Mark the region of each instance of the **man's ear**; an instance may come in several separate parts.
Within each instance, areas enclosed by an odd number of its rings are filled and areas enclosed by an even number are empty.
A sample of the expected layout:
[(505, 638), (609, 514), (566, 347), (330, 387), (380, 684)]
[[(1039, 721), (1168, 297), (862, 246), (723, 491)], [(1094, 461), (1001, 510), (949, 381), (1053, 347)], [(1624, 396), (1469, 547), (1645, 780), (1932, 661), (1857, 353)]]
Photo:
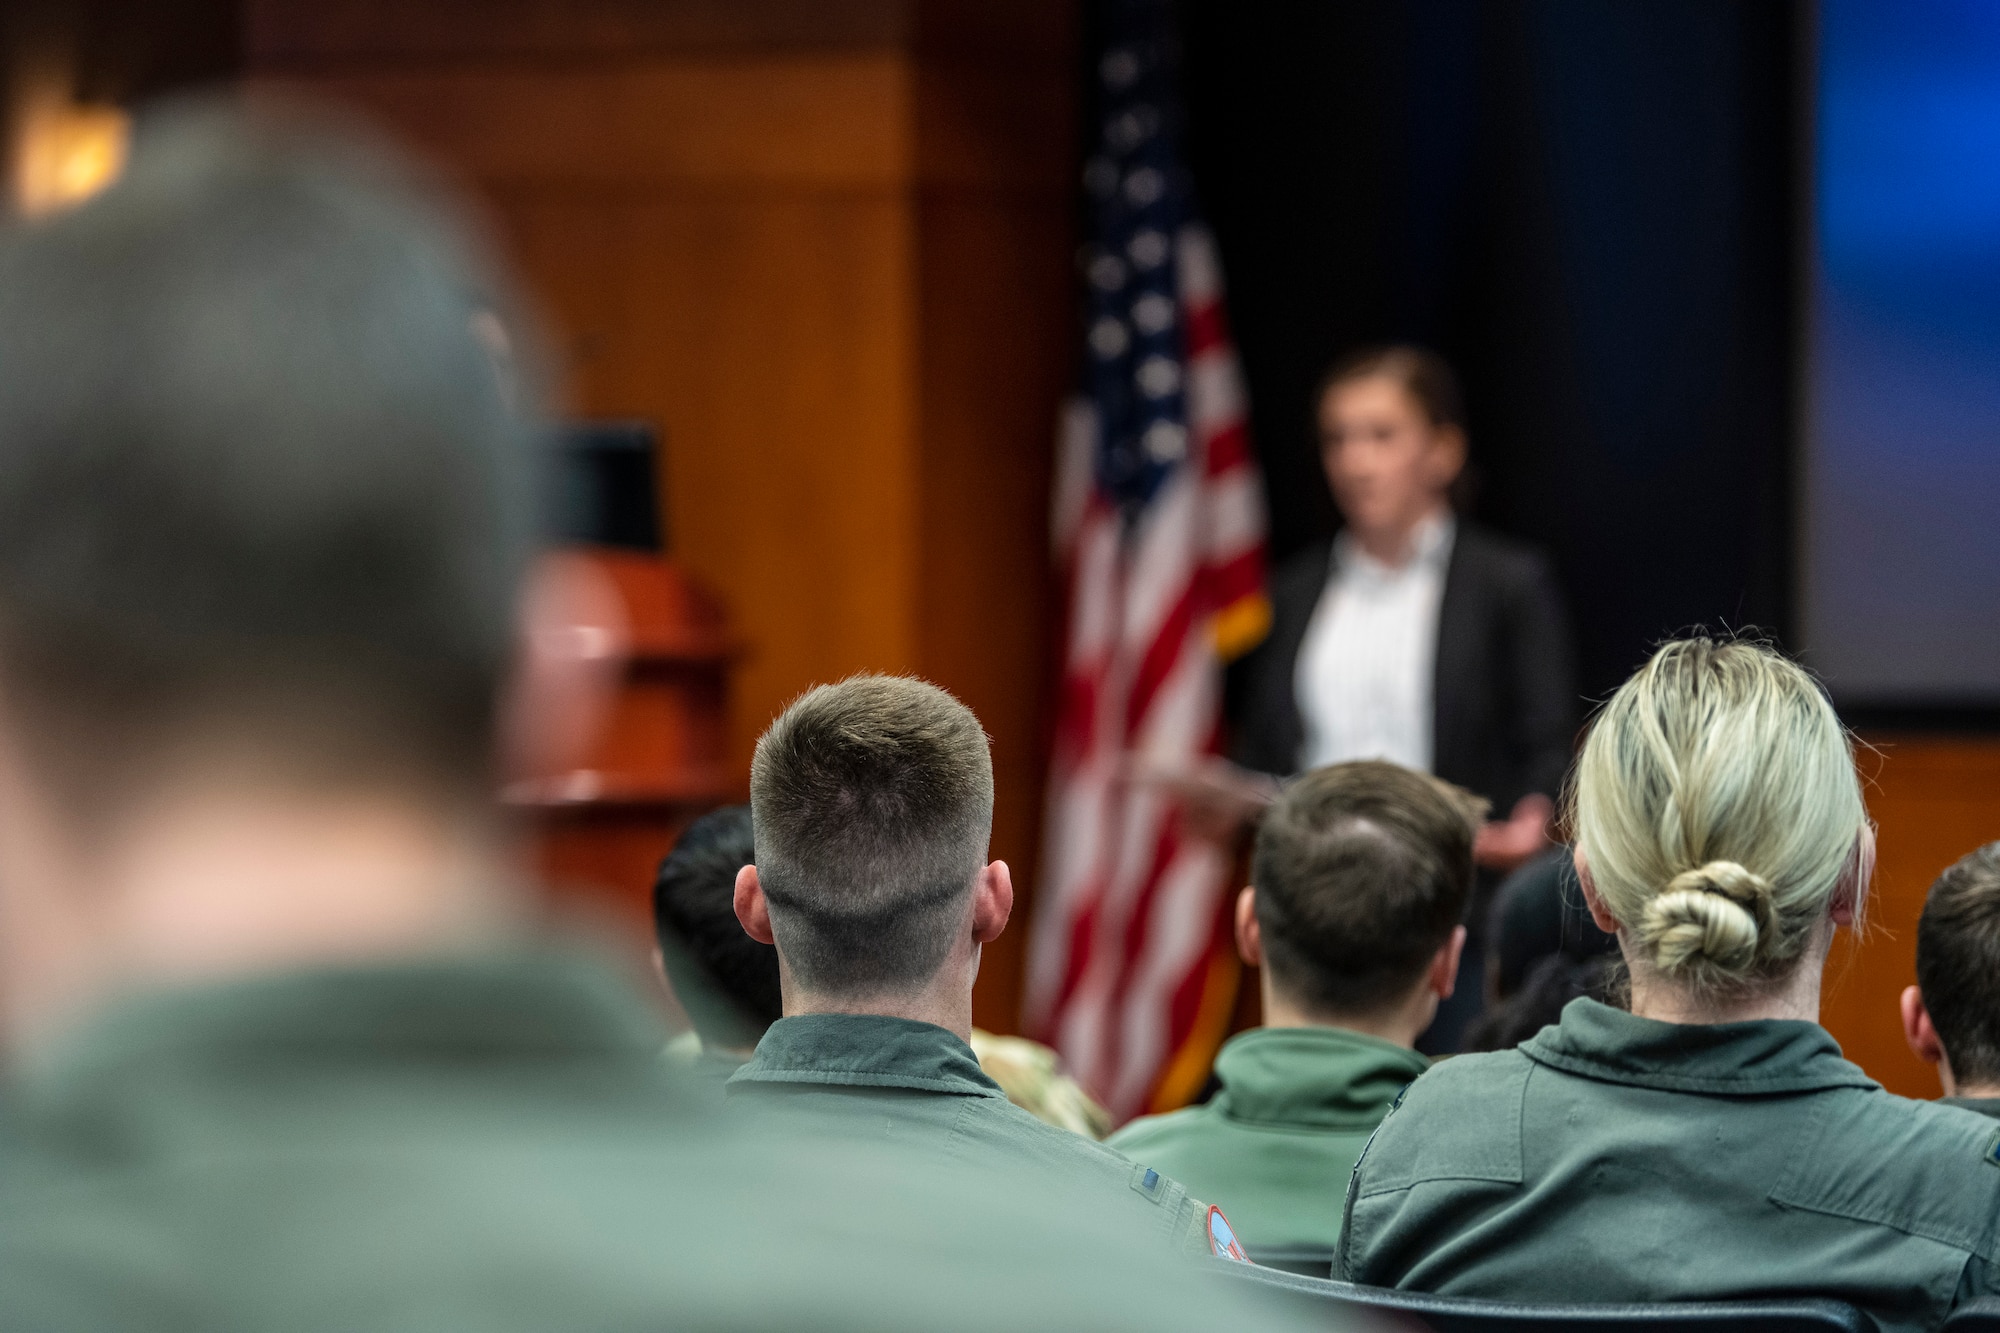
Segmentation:
[(1934, 1066), (1940, 1065), (1944, 1052), (1918, 986), (1910, 985), (1902, 991), (1899, 1005), (1904, 1036), (1909, 1049), (1921, 1060)]
[(1441, 1001), (1449, 999), (1455, 990), (1463, 948), (1467, 938), (1467, 928), (1461, 925), (1454, 928), (1452, 934), (1434, 956), (1426, 978), (1427, 989)]
[(1256, 916), (1256, 891), (1254, 886), (1246, 886), (1240, 891), (1235, 904), (1235, 938), (1239, 956), (1244, 964), (1254, 967), (1262, 966), (1261, 928)]
[(559, 777), (587, 761), (630, 653), (630, 630), (622, 599), (607, 575), (583, 556), (557, 553), (541, 556), (529, 572), (517, 611), (519, 641), (514, 673), (503, 696), (501, 719), (502, 781), (527, 784)]
[(774, 945), (775, 941), (771, 927), (767, 899), (763, 891), (756, 866), (751, 864), (742, 867), (737, 874), (734, 887), (733, 904), (735, 915), (749, 936), (761, 944)]
[(973, 927), (975, 940), (982, 945), (997, 939), (1004, 930), (1011, 915), (1014, 898), (1010, 867), (1003, 861), (995, 860), (980, 869), (974, 888)]
[(1573, 851), (1573, 863), (1586, 905), (1595, 924), (1607, 934), (1616, 935), (1619, 929), (1617, 919), (1607, 908), (1596, 890), (1583, 848), (1579, 843)]

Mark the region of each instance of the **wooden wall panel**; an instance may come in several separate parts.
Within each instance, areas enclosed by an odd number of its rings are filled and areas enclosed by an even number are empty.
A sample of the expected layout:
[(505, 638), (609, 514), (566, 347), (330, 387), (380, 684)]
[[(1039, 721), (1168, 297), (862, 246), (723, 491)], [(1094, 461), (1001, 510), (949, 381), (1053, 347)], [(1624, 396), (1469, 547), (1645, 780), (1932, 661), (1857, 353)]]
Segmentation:
[(587, 414), (642, 416), (659, 423), (666, 443), (663, 485), (673, 554), (726, 597), (749, 646), (732, 696), (731, 753), (742, 771), (762, 725), (804, 686), (861, 670), (912, 670), (918, 666), (913, 249), (905, 71), (891, 56), (842, 54), (717, 62), (642, 61), (607, 70), (515, 68), (341, 72), (309, 81), (313, 92), (358, 107), (405, 134), (473, 185), (493, 215), (503, 246), (549, 315), (571, 407)]
[(1011, 1028), (1015, 1022), (1037, 863), (1046, 757), (1047, 710), (1052, 693), (1052, 578), (1047, 554), (1052, 422), (1071, 371), (1067, 317), (1069, 221), (1065, 205), (1031, 199), (1009, 202), (928, 192), (920, 206), (921, 374), (921, 665), (925, 673), (957, 694), (978, 713), (993, 739), (996, 785), (995, 851), (1016, 873), (1017, 903), (1013, 925), (987, 952), (980, 998), (982, 1023)]
[(761, 186), (782, 190), (858, 187), (894, 191), (909, 177), (914, 150), (909, 67), (894, 54), (861, 52), (762, 57), (660, 58), (577, 65), (459, 65), (371, 70), (346, 67), (317, 76), (298, 65), (258, 71), (264, 82), (303, 84), (315, 93), (363, 108), (479, 187), (528, 183), (621, 189)]
[(912, 615), (918, 559), (911, 430), (906, 220), (892, 199), (859, 197), (761, 199), (603, 198), (496, 190), (497, 213), (551, 306), (570, 360), (575, 405), (589, 414), (644, 416), (664, 426), (666, 515), (676, 558), (724, 596), (749, 647), (733, 689), (730, 752), (745, 773), (754, 738), (785, 702), (808, 684), (863, 670), (911, 670), (919, 659)]
[(1053, 609), (1057, 604), (1047, 551), (1053, 433), (1059, 402), (1073, 380), (1075, 337), (1072, 308), (1074, 81), (1067, 10), (1062, 6), (966, 6), (953, 2), (924, 8), (926, 47), (915, 76), (916, 242), (921, 571), (918, 595), (921, 669), (971, 705), (993, 738), (996, 802), (993, 854), (1011, 864), (1017, 891), (1012, 925), (986, 952), (975, 997), (975, 1021), (1003, 1031), (1017, 1026), (1038, 859), (1053, 675)]
[(449, 59), (546, 61), (590, 57), (623, 57), (655, 51), (721, 53), (791, 49), (890, 49), (906, 42), (916, 23), (911, 0), (420, 0), (248, 0), (245, 44), (260, 67), (300, 62), (320, 69), (333, 62), (367, 64)]
[(1933, 1071), (1908, 1052), (1901, 1035), (1896, 1003), (1902, 989), (1915, 981), (1915, 928), (1929, 886), (1944, 867), (1981, 844), (2000, 837), (2000, 740), (1885, 735), (1870, 737), (1880, 754), (1863, 754), (1863, 773), (1873, 776), (1867, 791), (1869, 809), (1878, 826), (1878, 863), (1868, 928), (1860, 937), (1837, 944), (1828, 969), (1822, 1019), (1850, 1057), (1891, 1091), (1914, 1097), (1935, 1097), (1939, 1091)]
[(489, 207), (502, 243), (549, 314), (571, 403), (581, 412), (651, 418), (666, 439), (663, 485), (674, 556), (724, 596), (748, 648), (731, 697), (730, 754), (740, 774), (765, 722), (801, 688), (861, 670), (920, 671), (966, 698), (993, 736), (999, 788), (994, 850), (1012, 863), (1021, 892), (1015, 926), (987, 956), (976, 1006), (982, 1024), (1014, 1027), (1040, 816), (1051, 609), (1045, 519), (1055, 406), (1070, 376), (1075, 5), (1069, 0), (998, 6), (946, 0), (451, 0), (409, 7), (389, 0), (248, 0), (246, 40), (253, 79), (288, 82), (364, 109), (458, 174)]

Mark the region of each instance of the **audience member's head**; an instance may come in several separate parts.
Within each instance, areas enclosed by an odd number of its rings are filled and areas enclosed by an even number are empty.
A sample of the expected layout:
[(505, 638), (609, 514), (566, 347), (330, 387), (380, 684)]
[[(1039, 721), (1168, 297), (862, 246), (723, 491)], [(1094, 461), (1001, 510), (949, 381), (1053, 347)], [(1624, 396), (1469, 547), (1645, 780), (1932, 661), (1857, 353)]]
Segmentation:
[(1264, 967), (1268, 1020), (1394, 1030), (1408, 1043), (1426, 1027), (1438, 1001), (1451, 995), (1464, 934), (1461, 922), (1474, 873), (1471, 849), (1485, 804), (1441, 780), (1383, 761), (1357, 761), (1312, 770), (1287, 785), (1262, 821), (1255, 842), (1250, 886), (1238, 899), (1238, 944), (1247, 961)]
[(737, 911), (753, 937), (775, 942), (784, 972), (786, 1013), (819, 1001), (851, 1001), (910, 995), (934, 986), (964, 1003), (968, 1031), (970, 987), (980, 944), (998, 936), (1011, 909), (1011, 885), (1004, 862), (985, 863), (993, 810), (993, 777), (987, 740), (975, 716), (947, 692), (917, 679), (861, 675), (805, 693), (776, 720), (756, 745), (751, 780), (757, 860), (738, 880)]
[[(502, 403), (494, 366), (469, 328), (495, 287), (443, 207), (394, 160), (343, 131), (194, 103), (143, 117), (126, 178), (72, 213), (10, 232), (0, 248), (0, 950), (9, 1021), (29, 1025), (104, 988), (110, 973), (250, 966), (257, 957), (376, 952), (464, 906), (417, 900), (355, 867), (346, 895), (305, 893), (317, 858), (336, 850), (349, 860), (443, 846), (407, 816), (484, 819), (496, 774), (502, 688), (514, 667), (518, 600), (535, 538), (527, 429)], [(223, 804), (306, 805), (346, 800), (355, 837), (320, 842), (298, 827), (288, 853), (297, 880), (254, 895), (228, 883), (221, 861), (244, 873), (262, 844)], [(215, 874), (174, 877), (159, 869), (150, 837), (171, 828), (178, 853), (208, 856)], [(457, 880), (486, 879), (460, 857)]]
[(1974, 850), (1943, 872), (1931, 887), (1918, 926), (1916, 950), (1917, 985), (1902, 993), (1902, 1012), (1906, 1037), (1914, 1053), (1938, 1067), (1946, 1096), (2000, 1098), (2000, 841)]
[(1562, 1010), (1574, 999), (1586, 997), (1604, 1003), (1618, 1003), (1623, 991), (1622, 971), (1616, 958), (1601, 954), (1586, 955), (1560, 951), (1540, 956), (1529, 965), (1513, 991), (1491, 1003), (1469, 1027), (1463, 1044), (1466, 1051), (1495, 1051), (1512, 1049), (1561, 1019)]
[(1571, 791), (1579, 873), (1600, 925), (1618, 932), (1636, 994), (1658, 982), (1697, 1007), (1766, 992), (1810, 964), (1816, 979), (1836, 925), (1858, 913), (1872, 859), (1872, 843), (1847, 736), (1824, 692), (1803, 669), (1761, 643), (1694, 638), (1668, 643), (1613, 695), (1590, 728)]
[(727, 1050), (750, 1049), (782, 1011), (777, 956), (772, 946), (746, 935), (733, 910), (734, 886), (739, 870), (754, 861), (751, 807), (737, 804), (705, 814), (690, 825), (661, 864), (654, 887), (655, 928), (665, 975), (705, 1046)]
[(1617, 939), (1593, 923), (1576, 877), (1573, 847), (1562, 845), (1549, 848), (1508, 875), (1495, 890), (1488, 917), (1486, 951), (1486, 1007), (1468, 1030), (1464, 1046), (1469, 1050), (1509, 1049), (1558, 1019), (1565, 1004), (1579, 996), (1610, 1001), (1622, 988)]
[(1323, 466), (1343, 517), (1365, 544), (1401, 541), (1422, 518), (1442, 507), (1466, 460), (1463, 403), (1455, 374), (1438, 354), (1416, 346), (1396, 345), (1360, 349), (1337, 360), (1321, 377), (1315, 399)]

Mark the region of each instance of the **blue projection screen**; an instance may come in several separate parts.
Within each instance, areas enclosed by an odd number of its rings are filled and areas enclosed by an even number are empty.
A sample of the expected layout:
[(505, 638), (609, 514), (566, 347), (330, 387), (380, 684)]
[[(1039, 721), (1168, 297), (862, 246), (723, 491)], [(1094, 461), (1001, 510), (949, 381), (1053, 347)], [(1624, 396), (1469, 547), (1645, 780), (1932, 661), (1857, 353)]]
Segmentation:
[(1814, 161), (1815, 244), (1807, 369), (1802, 628), (1808, 656), (1843, 704), (1869, 706), (2000, 706), (2000, 4), (1992, 0), (1824, 0), (1820, 7)]

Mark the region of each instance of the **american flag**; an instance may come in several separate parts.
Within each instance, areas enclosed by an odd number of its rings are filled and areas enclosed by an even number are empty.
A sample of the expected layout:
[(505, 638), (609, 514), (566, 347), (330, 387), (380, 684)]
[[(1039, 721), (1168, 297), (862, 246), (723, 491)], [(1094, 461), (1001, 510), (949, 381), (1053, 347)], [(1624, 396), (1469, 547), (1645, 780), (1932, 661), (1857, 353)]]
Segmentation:
[(1067, 407), (1059, 436), (1054, 533), (1067, 584), (1066, 648), (1027, 1001), (1029, 1023), (1119, 1118), (1184, 1102), (1198, 1088), (1233, 1007), (1237, 974), (1225, 927), (1229, 852), (1183, 831), (1171, 796), (1159, 785), (1129, 780), (1134, 770), (1189, 769), (1220, 745), (1222, 661), (1256, 643), (1269, 624), (1263, 586), (1265, 524), (1261, 480), (1249, 449), (1243, 384), (1225, 325), (1219, 264), (1180, 161), (1170, 0), (1106, 0), (1102, 11), (1101, 138), (1083, 176), (1093, 226), (1082, 259), (1089, 297), (1083, 390)]

